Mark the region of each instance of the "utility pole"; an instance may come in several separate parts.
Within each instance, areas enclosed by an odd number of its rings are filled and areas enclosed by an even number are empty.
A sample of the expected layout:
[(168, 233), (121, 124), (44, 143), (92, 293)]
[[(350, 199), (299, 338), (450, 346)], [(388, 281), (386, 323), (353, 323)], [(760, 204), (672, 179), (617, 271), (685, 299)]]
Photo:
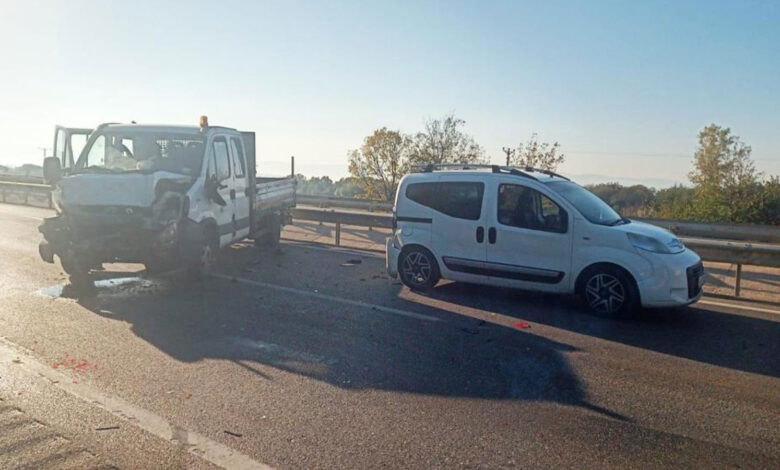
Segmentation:
[(511, 158), (515, 153), (515, 149), (512, 149), (507, 147), (503, 147), (502, 149), (506, 154), (506, 166), (510, 166), (510, 162)]
[(43, 151), (43, 154), (44, 160), (47, 156), (47, 152), (48, 148), (42, 147), (38, 147), (40, 148), (38, 149)]

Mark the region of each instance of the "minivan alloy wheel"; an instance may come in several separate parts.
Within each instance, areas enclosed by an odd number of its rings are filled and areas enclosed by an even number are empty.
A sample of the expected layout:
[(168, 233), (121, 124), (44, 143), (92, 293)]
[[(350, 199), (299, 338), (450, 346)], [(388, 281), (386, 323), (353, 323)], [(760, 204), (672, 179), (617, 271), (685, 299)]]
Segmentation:
[(626, 300), (626, 293), (623, 285), (620, 280), (610, 274), (600, 273), (591, 277), (588, 281), (585, 287), (585, 291), (586, 299), (590, 308), (597, 312), (610, 314), (619, 311)]
[(412, 252), (405, 257), (403, 263), (403, 272), (409, 280), (416, 284), (425, 284), (430, 279), (431, 273), (431, 264), (427, 256), (420, 252)]

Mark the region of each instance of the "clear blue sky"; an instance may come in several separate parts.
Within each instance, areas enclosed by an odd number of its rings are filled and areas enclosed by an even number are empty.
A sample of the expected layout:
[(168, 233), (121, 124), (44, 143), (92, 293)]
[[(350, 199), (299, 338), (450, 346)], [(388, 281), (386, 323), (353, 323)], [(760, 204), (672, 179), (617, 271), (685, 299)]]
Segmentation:
[(729, 1), (609, 2), (404, 2), (336, 2), (194, 2), (134, 1), (2, 2), (0, 17), (0, 163), (40, 162), (41, 147), (50, 147), (55, 123), (88, 127), (104, 121), (195, 123), (200, 113), (209, 115), (211, 122), (258, 132), (260, 158), (267, 170), (282, 169), (289, 155), (296, 155), (300, 172), (344, 176), (347, 150), (360, 146), (362, 138), (381, 125), (411, 133), (420, 129), (425, 119), (451, 112), (466, 120), (466, 128), (498, 163), (502, 146), (516, 145), (536, 131), (542, 140), (558, 140), (568, 158), (561, 170), (574, 175), (596, 174), (618, 179), (685, 181), (699, 129), (712, 122), (727, 126), (751, 146), (759, 169), (780, 175), (780, 2)]

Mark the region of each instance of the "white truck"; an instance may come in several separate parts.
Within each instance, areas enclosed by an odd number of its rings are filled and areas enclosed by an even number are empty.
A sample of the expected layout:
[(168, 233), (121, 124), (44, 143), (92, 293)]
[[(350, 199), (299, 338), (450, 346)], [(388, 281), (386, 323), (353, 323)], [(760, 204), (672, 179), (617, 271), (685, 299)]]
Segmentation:
[(39, 229), (44, 238), (39, 247), (40, 257), (51, 264), (57, 256), (75, 287), (92, 285), (90, 271), (112, 262), (143, 263), (150, 274), (183, 266), (193, 275), (201, 276), (211, 269), (220, 248), (246, 238), (254, 239), (256, 246), (275, 246), (278, 242), (281, 228), (289, 219), (289, 209), (295, 206), (295, 178), (260, 178), (256, 176), (255, 135), (251, 132), (242, 132), (226, 127), (209, 126), (204, 116), (198, 126), (147, 125), (103, 123), (92, 132), (78, 158), (70, 168), (57, 156), (44, 159), (44, 179), (53, 186), (52, 198), (57, 214), (44, 220)]

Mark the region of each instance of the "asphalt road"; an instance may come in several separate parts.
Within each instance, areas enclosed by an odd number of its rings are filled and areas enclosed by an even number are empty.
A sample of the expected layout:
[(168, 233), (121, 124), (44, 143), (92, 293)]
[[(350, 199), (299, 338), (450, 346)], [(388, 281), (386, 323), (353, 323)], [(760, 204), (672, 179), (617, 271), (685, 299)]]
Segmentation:
[(384, 275), (381, 257), (287, 242), (278, 251), (263, 253), (248, 245), (227, 249), (216, 277), (193, 284), (174, 276), (146, 279), (135, 274), (139, 267), (119, 266), (115, 272), (105, 272), (94, 295), (72, 299), (62, 270), (37, 259), (38, 225), (50, 211), (0, 204), (0, 467), (198, 468), (271, 466), (277, 468), (569, 468), (698, 467), (780, 468), (780, 307), (710, 299), (688, 308), (647, 312), (640, 321), (612, 321), (584, 314), (574, 299), (444, 282), (428, 297), (412, 293)]

